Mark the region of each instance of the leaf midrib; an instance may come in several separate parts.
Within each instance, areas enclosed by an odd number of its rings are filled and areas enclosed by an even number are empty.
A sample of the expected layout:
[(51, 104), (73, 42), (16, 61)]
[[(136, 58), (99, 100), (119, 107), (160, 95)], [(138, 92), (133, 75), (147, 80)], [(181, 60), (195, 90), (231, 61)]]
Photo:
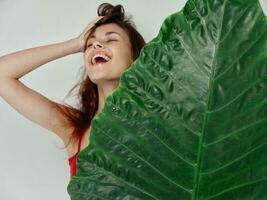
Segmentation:
[(203, 150), (203, 146), (202, 145), (205, 138), (205, 130), (207, 122), (208, 115), (207, 111), (211, 110), (210, 109), (210, 102), (213, 89), (213, 84), (212, 86), (213, 81), (214, 71), (215, 71), (214, 66), (220, 43), (218, 42), (220, 41), (223, 24), (224, 17), (226, 5), (228, 2), (228, 0), (225, 0), (223, 7), (222, 14), (223, 15), (222, 18), (220, 26), (218, 40), (216, 44), (215, 45), (211, 67), (212, 73), (211, 71), (211, 76), (209, 80), (208, 93), (207, 105), (205, 111), (204, 118), (204, 122), (202, 128), (201, 134), (199, 142), (198, 151), (199, 152), (198, 155), (196, 169), (194, 177), (195, 177), (194, 182), (195, 184), (193, 188), (193, 194), (192, 198), (195, 199), (199, 198), (198, 197), (199, 187), (199, 181), (201, 170), (202, 163), (202, 159), (203, 155), (202, 154)]

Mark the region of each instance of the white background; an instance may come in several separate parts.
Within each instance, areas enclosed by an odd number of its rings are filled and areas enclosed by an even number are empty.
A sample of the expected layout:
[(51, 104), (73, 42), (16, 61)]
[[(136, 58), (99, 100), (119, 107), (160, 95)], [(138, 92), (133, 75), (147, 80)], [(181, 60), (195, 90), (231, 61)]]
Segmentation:
[[(78, 36), (88, 23), (97, 16), (96, 12), (99, 5), (104, 2), (108, 2), (114, 4), (122, 4), (126, 12), (131, 14), (138, 29), (147, 42), (156, 36), (163, 21), (167, 16), (182, 9), (186, 0), (139, 0), (115, 1), (77, 0), (73, 1), (55, 0), (0, 0), (0, 56), (16, 51), (28, 48), (65, 41), (74, 37)], [(68, 200), (67, 186), (70, 180), (68, 158), (66, 150), (62, 150), (63, 142), (56, 135), (26, 119), (0, 98), (0, 200)], [(24, 84), (51, 99), (57, 101), (62, 102), (66, 94), (78, 80), (78, 70), (83, 64), (82, 54), (78, 53), (61, 58), (50, 62), (29, 73), (20, 79)], [(266, 15), (267, 7), (267, 0), (260, 0)], [(65, 102), (71, 103), (75, 101), (70, 99)]]

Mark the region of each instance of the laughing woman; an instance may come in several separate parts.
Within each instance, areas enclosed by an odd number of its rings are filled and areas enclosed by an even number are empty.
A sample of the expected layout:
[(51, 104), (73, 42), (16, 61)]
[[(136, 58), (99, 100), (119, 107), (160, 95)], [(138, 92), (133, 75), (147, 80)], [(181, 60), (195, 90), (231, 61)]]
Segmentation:
[[(79, 36), (63, 42), (32, 48), (16, 52), (0, 57), (0, 96), (17, 111), (25, 117), (35, 123), (47, 129), (61, 138), (65, 145), (69, 157), (70, 171), (71, 178), (76, 174), (76, 160), (78, 153), (89, 145), (89, 138), (92, 118), (102, 110), (107, 96), (111, 94), (119, 84), (120, 77), (125, 70), (130, 67), (134, 60), (138, 57), (141, 50), (145, 43), (144, 39), (137, 31), (133, 22), (125, 16), (123, 7), (120, 5), (114, 6), (106, 3), (100, 5), (98, 9), (98, 17), (89, 23), (88, 25)], [(79, 101), (79, 107), (75, 108), (66, 104), (55, 102), (45, 97), (39, 93), (25, 86), (19, 79), (37, 68), (53, 60), (75, 53), (82, 53), (84, 60), (84, 72), (81, 81), (72, 88), (79, 87), (77, 97)]]

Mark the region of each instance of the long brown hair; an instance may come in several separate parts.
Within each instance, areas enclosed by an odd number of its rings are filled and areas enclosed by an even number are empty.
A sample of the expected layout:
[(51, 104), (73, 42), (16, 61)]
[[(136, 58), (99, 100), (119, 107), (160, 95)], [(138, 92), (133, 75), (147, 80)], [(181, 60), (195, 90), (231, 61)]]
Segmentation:
[[(83, 67), (83, 71), (81, 79), (67, 94), (68, 97), (75, 88), (80, 87), (76, 95), (78, 99), (78, 108), (75, 108), (66, 103), (62, 104), (56, 103), (56, 108), (63, 116), (65, 120), (65, 126), (73, 128), (73, 131), (69, 140), (65, 148), (68, 146), (71, 141), (77, 142), (77, 141), (85, 132), (91, 124), (91, 122), (97, 111), (98, 107), (98, 92), (97, 85), (92, 82), (87, 75), (85, 67)], [(129, 37), (131, 44), (132, 56), (134, 61), (138, 57), (142, 48), (145, 44), (145, 40), (137, 30), (135, 25), (131, 19), (131, 15), (130, 17), (125, 16), (124, 7), (121, 5), (114, 6), (108, 3), (102, 3), (98, 8), (98, 16), (105, 16), (100, 20), (99, 20), (91, 30), (90, 29), (91, 33), (99, 26), (104, 24), (111, 23), (115, 23), (125, 30)], [(90, 34), (89, 34), (86, 40), (86, 45)], [(83, 52), (87, 49), (85, 48)]]

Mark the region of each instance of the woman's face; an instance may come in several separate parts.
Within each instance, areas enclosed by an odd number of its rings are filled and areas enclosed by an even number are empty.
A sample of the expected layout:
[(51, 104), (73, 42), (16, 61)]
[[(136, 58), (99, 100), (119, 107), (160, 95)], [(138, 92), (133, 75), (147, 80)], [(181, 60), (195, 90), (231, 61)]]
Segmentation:
[(87, 48), (84, 54), (84, 60), (87, 73), (91, 81), (96, 84), (105, 82), (110, 81), (119, 80), (122, 73), (131, 65), (133, 61), (132, 57), (131, 46), (130, 40), (127, 34), (121, 27), (114, 23), (108, 23), (110, 24), (105, 24), (98, 27), (95, 30), (91, 35), (87, 42)]

